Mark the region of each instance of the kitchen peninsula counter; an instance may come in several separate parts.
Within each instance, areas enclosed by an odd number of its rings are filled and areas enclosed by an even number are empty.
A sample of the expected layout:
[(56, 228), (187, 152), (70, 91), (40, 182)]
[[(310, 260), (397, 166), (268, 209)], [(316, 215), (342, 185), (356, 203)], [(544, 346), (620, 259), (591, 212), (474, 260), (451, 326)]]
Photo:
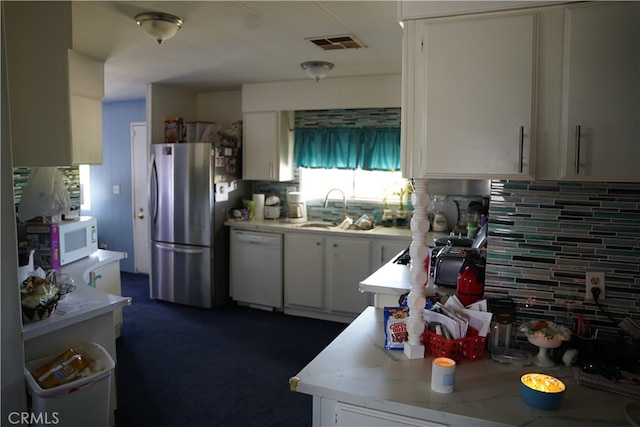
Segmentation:
[[(435, 425), (464, 426), (548, 426), (552, 425), (581, 426), (628, 425), (624, 412), (625, 405), (636, 401), (619, 395), (590, 388), (577, 384), (571, 369), (564, 366), (542, 368), (534, 365), (526, 367), (497, 363), (488, 358), (475, 361), (461, 360), (456, 368), (455, 389), (452, 394), (437, 394), (430, 389), (431, 356), (410, 360), (401, 352), (384, 349), (383, 309), (369, 307), (328, 346), (290, 381), (293, 390), (314, 396), (313, 411), (313, 425), (344, 425), (359, 417), (366, 422), (382, 419), (397, 425)], [(568, 386), (565, 397), (558, 410), (542, 410), (533, 408), (524, 402), (520, 392), (520, 375), (529, 372), (543, 372), (561, 379)]]
[[(62, 267), (58, 270), (58, 274), (66, 274), (73, 279), (76, 289), (64, 297), (58, 304), (58, 309), (49, 317), (40, 321), (23, 324), (23, 338), (25, 362), (62, 353), (67, 349), (90, 343), (96, 343), (102, 346), (117, 364), (116, 341), (114, 326), (114, 311), (130, 304), (130, 298), (111, 295), (88, 285), (90, 272), (112, 263), (117, 263), (128, 254), (121, 252), (99, 250), (91, 255)], [(115, 375), (111, 376), (109, 408), (109, 426), (115, 425), (114, 411), (117, 407), (116, 382)], [(62, 308), (68, 308), (68, 313), (61, 313)], [(87, 408), (73, 408), (79, 412)]]

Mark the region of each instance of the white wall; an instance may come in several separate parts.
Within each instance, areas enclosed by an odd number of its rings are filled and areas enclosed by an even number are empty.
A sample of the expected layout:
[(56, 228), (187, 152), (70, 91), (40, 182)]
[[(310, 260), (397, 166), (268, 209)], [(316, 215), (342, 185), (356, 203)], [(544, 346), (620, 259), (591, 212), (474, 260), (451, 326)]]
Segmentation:
[(196, 108), (196, 93), (168, 86), (154, 84), (150, 84), (147, 89), (146, 115), (149, 132), (148, 133), (149, 143), (164, 143), (164, 119), (167, 117), (181, 117), (186, 121), (193, 120), (197, 117)]
[(199, 93), (197, 96), (197, 120), (202, 121), (212, 121), (227, 126), (234, 122), (242, 120), (242, 112), (241, 103), (242, 99), (240, 90), (236, 91), (232, 91), (209, 93)]
[(326, 78), (317, 82), (311, 79), (268, 83), (246, 84), (242, 86), (242, 112), (259, 111), (284, 111), (330, 109), (390, 108), (397, 108), (401, 106), (402, 83), (401, 75), (387, 75), (385, 76), (366, 76), (339, 78)]
[(5, 426), (9, 412), (20, 412), (26, 410), (26, 391), (23, 371), (24, 367), (24, 357), (19, 289), (18, 284), (18, 267), (16, 221), (13, 199), (13, 182), (11, 146), (9, 134), (9, 123), (6, 81), (5, 58), (5, 50), (3, 45), (0, 62), (2, 66), (1, 75), (1, 104), (0, 167), (1, 184), (0, 195), (0, 216), (1, 220), (0, 239), (0, 275), (2, 282), (0, 297), (1, 301), (1, 376), (2, 382), (1, 405), (1, 423)]

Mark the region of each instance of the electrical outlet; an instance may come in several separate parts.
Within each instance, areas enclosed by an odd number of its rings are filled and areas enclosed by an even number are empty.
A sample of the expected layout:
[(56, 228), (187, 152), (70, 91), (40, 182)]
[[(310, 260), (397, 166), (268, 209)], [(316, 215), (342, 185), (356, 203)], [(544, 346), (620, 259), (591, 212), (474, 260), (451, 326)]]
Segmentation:
[(598, 302), (605, 299), (605, 272), (586, 272), (586, 290), (585, 301), (592, 301), (594, 300), (591, 289), (595, 287), (600, 287), (600, 294), (598, 298)]

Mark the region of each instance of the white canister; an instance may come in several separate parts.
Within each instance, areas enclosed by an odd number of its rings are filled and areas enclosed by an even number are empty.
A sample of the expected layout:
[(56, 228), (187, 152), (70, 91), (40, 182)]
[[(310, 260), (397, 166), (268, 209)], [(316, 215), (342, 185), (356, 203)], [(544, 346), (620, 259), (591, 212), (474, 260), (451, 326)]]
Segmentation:
[(454, 385), (456, 362), (452, 359), (444, 357), (433, 358), (432, 364), (431, 383), (431, 389), (439, 393), (450, 393), (454, 390)]

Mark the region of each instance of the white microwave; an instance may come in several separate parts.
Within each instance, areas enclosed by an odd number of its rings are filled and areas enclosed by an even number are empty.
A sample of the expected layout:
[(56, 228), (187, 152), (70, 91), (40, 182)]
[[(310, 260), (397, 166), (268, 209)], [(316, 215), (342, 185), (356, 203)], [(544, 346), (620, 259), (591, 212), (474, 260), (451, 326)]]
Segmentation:
[(86, 216), (80, 216), (77, 219), (59, 222), (59, 243), (60, 265), (65, 265), (88, 256), (97, 251), (98, 247), (97, 221), (94, 217)]

